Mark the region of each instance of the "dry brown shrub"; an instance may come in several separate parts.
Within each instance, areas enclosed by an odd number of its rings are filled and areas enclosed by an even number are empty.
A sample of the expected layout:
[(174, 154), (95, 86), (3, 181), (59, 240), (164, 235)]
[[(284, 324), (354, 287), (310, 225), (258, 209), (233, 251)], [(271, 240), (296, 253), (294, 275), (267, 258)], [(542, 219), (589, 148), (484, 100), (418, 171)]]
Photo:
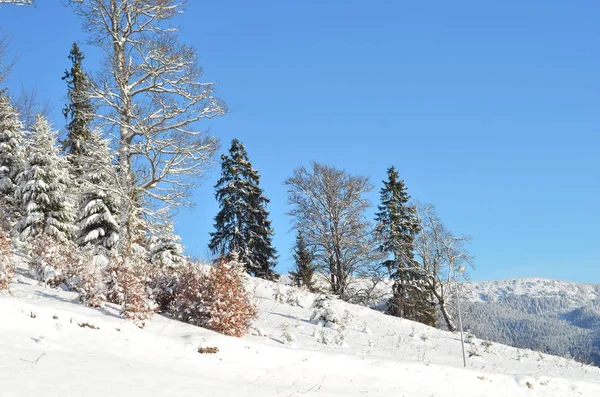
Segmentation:
[(52, 287), (64, 286), (69, 289), (74, 289), (81, 279), (84, 267), (83, 255), (77, 246), (70, 242), (59, 241), (47, 235), (41, 235), (36, 238), (31, 247), (29, 268), (31, 273), (38, 280)]
[(218, 353), (219, 349), (216, 347), (202, 347), (198, 348), (198, 353), (203, 354), (214, 354)]
[(134, 253), (132, 255), (120, 261), (120, 265), (116, 269), (118, 281), (123, 293), (123, 302), (121, 314), (125, 317), (133, 321), (141, 328), (143, 328), (147, 320), (151, 319), (153, 312), (153, 306), (149, 299), (147, 288), (147, 272), (150, 265), (141, 255)]
[(0, 292), (4, 291), (9, 292), (10, 284), (14, 276), (14, 266), (12, 262), (11, 251), (11, 241), (7, 233), (0, 230)]
[(226, 335), (240, 337), (244, 335), (250, 327), (252, 320), (256, 318), (258, 314), (256, 308), (252, 305), (244, 288), (241, 275), (234, 266), (222, 263), (210, 269), (208, 273), (204, 272), (197, 266), (189, 265), (182, 274), (179, 285), (176, 289), (172, 310), (174, 316), (186, 322), (211, 329)]

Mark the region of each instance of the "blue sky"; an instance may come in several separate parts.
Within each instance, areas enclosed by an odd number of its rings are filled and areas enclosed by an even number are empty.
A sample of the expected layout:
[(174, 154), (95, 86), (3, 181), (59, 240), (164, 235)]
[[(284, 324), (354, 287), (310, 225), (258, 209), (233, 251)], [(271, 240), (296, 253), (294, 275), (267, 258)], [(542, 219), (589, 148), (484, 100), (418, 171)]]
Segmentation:
[[(448, 227), (457, 234), (471, 234), (476, 267), (471, 276), (475, 280), (517, 277), (544, 277), (600, 283), (600, 169), (598, 152), (600, 145), (599, 2), (519, 1), (487, 2), (478, 1), (426, 2), (329, 0), (300, 2), (221, 0), (217, 2), (191, 1), (179, 22), (183, 29), (180, 40), (197, 47), (207, 80), (218, 82), (218, 94), (229, 104), (230, 114), (204, 124), (226, 149), (234, 136), (244, 142), (254, 166), (260, 170), (276, 234), (274, 241), (281, 257), (278, 271), (285, 272), (292, 263), (290, 249), (295, 235), (290, 231), (285, 180), (295, 168), (315, 160), (370, 177), (377, 187), (370, 196), (374, 205), (387, 168), (395, 164), (414, 199), (433, 204)], [(11, 49), (19, 58), (7, 84), (13, 93), (36, 86), (41, 98), (56, 105), (51, 115), (57, 128), (65, 126), (60, 112), (66, 91), (60, 76), (69, 65), (67, 54), (74, 39), (83, 44), (87, 69), (97, 70), (102, 54), (86, 44), (77, 18), (57, 0), (38, 0), (37, 7), (0, 7), (0, 27), (11, 40)], [(176, 225), (190, 254), (206, 257), (208, 236), (218, 209), (212, 188), (218, 177), (218, 166), (194, 193), (195, 209), (179, 211)]]

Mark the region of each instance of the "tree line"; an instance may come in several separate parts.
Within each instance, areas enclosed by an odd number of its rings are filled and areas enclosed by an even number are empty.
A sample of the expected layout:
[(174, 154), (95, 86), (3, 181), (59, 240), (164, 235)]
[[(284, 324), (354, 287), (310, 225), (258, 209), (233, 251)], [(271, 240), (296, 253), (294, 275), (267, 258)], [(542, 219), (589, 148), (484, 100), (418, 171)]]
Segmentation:
[[(183, 1), (73, 0), (67, 2), (81, 19), (89, 44), (100, 47), (107, 56), (99, 73), (93, 75), (84, 69), (84, 54), (75, 42), (68, 57), (72, 64), (63, 77), (67, 85), (68, 102), (63, 111), (66, 121), (66, 136), (62, 141), (45, 116), (37, 114), (32, 122), (23, 122), (7, 89), (0, 93), (0, 197), (3, 210), (4, 239), (20, 242), (36, 256), (48, 255), (51, 246), (59, 246), (65, 258), (74, 246), (94, 251), (88, 258), (120, 258), (103, 267), (103, 297), (131, 308), (130, 313), (144, 311), (143, 286), (149, 286), (159, 306), (170, 307), (173, 291), (187, 262), (171, 219), (174, 210), (187, 204), (196, 179), (206, 173), (218, 150), (218, 140), (197, 127), (199, 122), (226, 114), (227, 105), (214, 94), (214, 83), (200, 81), (202, 73), (194, 48), (180, 43), (170, 20), (182, 11)], [(374, 296), (380, 283), (392, 282), (392, 291), (385, 308), (389, 314), (434, 325), (436, 307), (440, 308), (449, 329), (456, 329), (447, 308), (456, 269), (471, 259), (463, 247), (468, 238), (455, 236), (443, 226), (433, 207), (411, 202), (404, 182), (394, 167), (388, 168), (375, 218), (369, 221), (364, 214), (371, 205), (364, 195), (374, 188), (369, 179), (314, 161), (308, 168), (298, 167), (287, 180), (289, 211), (297, 236), (293, 249), (296, 267), (291, 274), (294, 283), (311, 291), (324, 290), (344, 300), (368, 303)], [(270, 280), (276, 280), (277, 251), (271, 243), (274, 233), (267, 209), (269, 201), (260, 187), (260, 174), (252, 166), (243, 143), (234, 138), (228, 153), (221, 156), (221, 176), (215, 187), (219, 208), (209, 246), (219, 263), (238, 263), (248, 274)], [(38, 278), (70, 283), (67, 274), (76, 275), (81, 270), (61, 269), (62, 276), (37, 266)], [(96, 285), (93, 279), (88, 284), (84, 296)], [(356, 287), (367, 279), (370, 284)]]

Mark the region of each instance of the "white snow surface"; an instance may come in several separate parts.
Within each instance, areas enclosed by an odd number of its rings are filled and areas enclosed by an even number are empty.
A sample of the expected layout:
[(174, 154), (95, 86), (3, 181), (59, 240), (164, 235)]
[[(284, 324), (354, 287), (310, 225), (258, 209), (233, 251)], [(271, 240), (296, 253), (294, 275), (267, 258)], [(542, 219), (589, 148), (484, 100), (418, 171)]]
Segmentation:
[[(104, 309), (91, 309), (78, 304), (76, 294), (44, 287), (26, 276), (26, 269), (19, 269), (19, 275), (12, 287), (12, 296), (0, 296), (0, 395), (4, 397), (28, 396), (61, 397), (67, 396), (106, 397), (261, 396), (396, 396), (400, 397), (541, 396), (547, 397), (600, 396), (600, 368), (583, 365), (576, 362), (535, 352), (516, 349), (495, 343), (485, 351), (478, 340), (474, 341), (480, 356), (468, 358), (468, 369), (463, 368), (459, 335), (388, 316), (367, 308), (334, 301), (335, 310), (349, 311), (352, 320), (343, 347), (327, 346), (317, 342), (315, 329), (335, 335), (336, 324), (327, 324), (322, 328), (310, 322), (314, 295), (262, 280), (248, 279), (248, 286), (261, 311), (253, 334), (240, 339), (226, 336), (156, 315), (146, 328), (140, 329), (119, 316), (117, 306), (109, 305)], [(198, 354), (198, 347), (214, 347), (220, 350), (215, 354)], [(283, 334), (293, 335), (294, 343), (285, 343)]]

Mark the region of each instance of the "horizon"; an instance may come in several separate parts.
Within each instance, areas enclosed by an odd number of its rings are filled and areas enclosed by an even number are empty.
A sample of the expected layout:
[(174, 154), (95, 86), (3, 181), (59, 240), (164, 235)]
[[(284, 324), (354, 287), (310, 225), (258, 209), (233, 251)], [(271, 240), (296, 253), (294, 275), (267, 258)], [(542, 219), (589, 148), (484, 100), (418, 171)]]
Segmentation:
[[(493, 5), (467, 1), (439, 4), (433, 10), (423, 4), (368, 4), (357, 1), (310, 2), (296, 5), (270, 1), (250, 4), (232, 0), (211, 4), (189, 3), (185, 14), (179, 17), (181, 42), (195, 46), (205, 73), (201, 81), (218, 81), (216, 94), (229, 104), (230, 114), (199, 124), (221, 140), (219, 155), (227, 151), (233, 137), (245, 144), (252, 165), (259, 170), (275, 234), (273, 242), (279, 253), (278, 273), (287, 273), (293, 262), (290, 251), (296, 235), (290, 229), (285, 180), (297, 168), (314, 160), (370, 178), (376, 188), (367, 196), (373, 205), (366, 217), (372, 221), (386, 169), (394, 164), (413, 199), (433, 204), (445, 225), (457, 235), (471, 235), (469, 250), (475, 257), (475, 269), (469, 270), (473, 282), (531, 278), (600, 284), (600, 211), (594, 206), (600, 194), (600, 169), (597, 152), (600, 145), (600, 76), (600, 54), (594, 50), (600, 29), (595, 19), (600, 5), (589, 0), (572, 4), (522, 4), (514, 0)], [(10, 41), (9, 52), (18, 58), (6, 82), (13, 97), (36, 87), (41, 100), (55, 105), (49, 116), (55, 128), (65, 131), (61, 112), (67, 89), (61, 77), (70, 64), (67, 58), (72, 42), (77, 40), (86, 56), (83, 66), (96, 72), (102, 59), (99, 49), (87, 45), (77, 17), (59, 1), (39, 1), (35, 7), (0, 6), (0, 28)], [(196, 209), (180, 209), (174, 224), (189, 255), (206, 258), (208, 241), (218, 209), (213, 188), (220, 171), (218, 156), (214, 168), (192, 194)]]

